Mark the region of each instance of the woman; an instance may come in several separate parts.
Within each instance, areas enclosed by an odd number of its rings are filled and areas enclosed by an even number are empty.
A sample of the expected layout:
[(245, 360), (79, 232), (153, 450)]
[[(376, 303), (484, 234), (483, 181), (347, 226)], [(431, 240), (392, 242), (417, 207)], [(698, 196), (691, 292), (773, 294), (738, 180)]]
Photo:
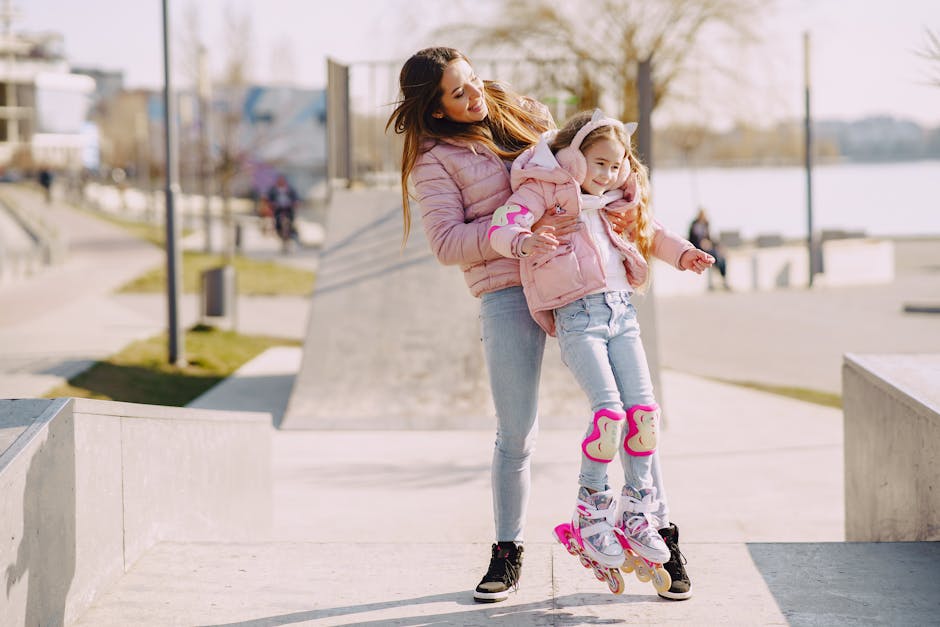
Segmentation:
[[(401, 99), (385, 126), (404, 136), (401, 183), (405, 240), (411, 228), (409, 181), (421, 210), (422, 225), (434, 254), (443, 265), (459, 265), (472, 294), (481, 298), (481, 332), (497, 420), (497, 434), (492, 465), (492, 485), (496, 537), (488, 570), (473, 593), (477, 602), (503, 601), (519, 580), (523, 551), (523, 531), (530, 484), (530, 458), (536, 438), (538, 385), (545, 335), (530, 315), (521, 286), (518, 260), (503, 257), (489, 246), (487, 234), (493, 212), (511, 196), (509, 169), (513, 160), (555, 124), (544, 105), (511, 92), (506, 86), (478, 78), (466, 56), (453, 48), (439, 47), (420, 50), (407, 60), (400, 73)], [(562, 238), (580, 227), (577, 217), (546, 215), (538, 225)]]

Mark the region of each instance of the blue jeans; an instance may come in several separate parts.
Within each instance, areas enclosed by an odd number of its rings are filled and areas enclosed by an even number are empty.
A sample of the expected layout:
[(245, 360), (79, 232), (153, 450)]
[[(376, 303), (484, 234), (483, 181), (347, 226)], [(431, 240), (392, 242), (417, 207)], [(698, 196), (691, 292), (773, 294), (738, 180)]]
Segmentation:
[[(630, 292), (616, 291), (588, 295), (555, 310), (556, 327), (562, 359), (587, 395), (593, 414), (602, 409), (622, 413), (636, 405), (653, 405), (655, 401), (648, 365), (643, 347), (635, 308), (629, 301)], [(659, 504), (655, 514), (663, 526), (668, 525), (668, 508), (660, 470), (658, 450), (651, 455), (641, 456), (628, 455), (621, 445), (619, 451), (625, 483), (639, 489), (654, 486)], [(582, 456), (579, 484), (597, 490), (605, 490), (608, 484), (607, 464)], [(593, 431), (594, 424), (592, 419), (585, 437)]]
[(496, 536), (497, 541), (522, 541), (530, 487), (530, 459), (534, 448), (538, 428), (537, 419), (538, 386), (546, 335), (531, 316), (521, 287), (511, 287), (482, 295), (480, 319), (483, 345), (497, 418), (497, 429), (491, 475)]

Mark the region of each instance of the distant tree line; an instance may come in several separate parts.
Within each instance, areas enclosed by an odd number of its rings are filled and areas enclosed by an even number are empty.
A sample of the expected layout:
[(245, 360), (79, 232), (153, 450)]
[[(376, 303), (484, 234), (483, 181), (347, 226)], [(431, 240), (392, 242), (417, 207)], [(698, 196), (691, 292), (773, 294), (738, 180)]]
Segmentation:
[[(764, 128), (741, 124), (727, 131), (718, 131), (702, 127), (683, 125), (675, 125), (660, 129), (654, 134), (654, 152), (656, 164), (660, 166), (705, 165), (786, 165), (802, 163), (804, 150), (803, 121), (791, 121)], [(851, 121), (821, 120), (814, 124), (814, 153), (818, 162), (851, 161), (896, 161), (930, 159), (940, 159), (940, 127), (926, 128), (913, 121), (884, 116), (878, 116)]]

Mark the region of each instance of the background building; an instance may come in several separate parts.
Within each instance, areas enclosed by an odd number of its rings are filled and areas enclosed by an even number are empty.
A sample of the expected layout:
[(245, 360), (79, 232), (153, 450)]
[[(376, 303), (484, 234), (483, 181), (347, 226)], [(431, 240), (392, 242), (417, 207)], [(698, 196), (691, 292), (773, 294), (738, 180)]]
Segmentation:
[(26, 169), (49, 167), (59, 169), (81, 169), (88, 138), (84, 126), (95, 85), (93, 78), (70, 73), (63, 51), (63, 37), (55, 33), (22, 34), (12, 32), (9, 8), (5, 8), (1, 15), (5, 26), (0, 42), (0, 168)]

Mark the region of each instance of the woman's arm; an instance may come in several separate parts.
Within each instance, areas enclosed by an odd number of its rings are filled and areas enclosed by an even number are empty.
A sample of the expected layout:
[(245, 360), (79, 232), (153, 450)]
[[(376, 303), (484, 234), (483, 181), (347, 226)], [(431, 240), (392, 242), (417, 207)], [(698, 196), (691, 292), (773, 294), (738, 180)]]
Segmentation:
[(430, 153), (423, 153), (411, 174), (416, 198), (422, 213), (422, 224), (431, 249), (438, 261), (445, 265), (468, 265), (499, 257), (489, 246), (487, 234), (489, 221), (467, 222), (460, 190), (441, 162)]

